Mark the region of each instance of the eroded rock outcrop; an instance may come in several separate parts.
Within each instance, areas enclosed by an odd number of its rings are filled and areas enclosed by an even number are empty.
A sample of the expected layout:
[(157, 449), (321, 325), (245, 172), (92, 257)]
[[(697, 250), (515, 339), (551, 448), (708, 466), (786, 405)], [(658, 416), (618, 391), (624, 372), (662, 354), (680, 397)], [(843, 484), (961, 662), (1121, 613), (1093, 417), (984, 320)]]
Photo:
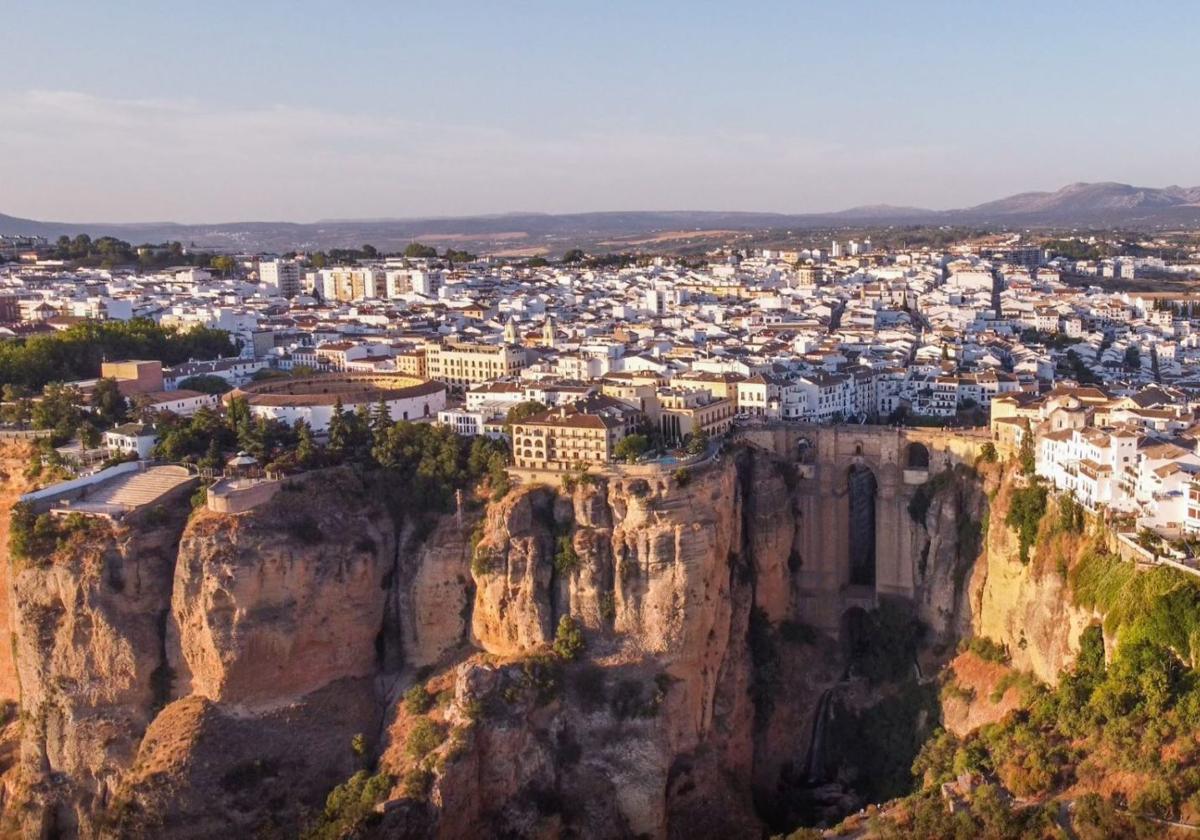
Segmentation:
[(936, 640), (947, 644), (972, 633), (971, 583), (984, 543), (984, 533), (990, 522), (989, 492), (994, 492), (999, 482), (999, 470), (993, 465), (981, 465), (979, 470), (960, 465), (934, 476), (929, 483), (917, 491), (906, 526), (919, 532), (920, 538), (913, 543), (922, 546), (920, 555), (916, 559), (917, 596), (915, 602), (919, 617), (926, 623)]
[[(263, 507), (238, 516), (189, 511), (186, 495), (165, 498), (115, 524), (84, 518), (61, 520), (57, 549), (33, 558), (10, 558), (16, 609), (14, 625), (22, 704), (21, 765), (5, 809), (9, 827), (23, 836), (97, 837), (250, 835), (266, 829), (295, 835), (328, 790), (357, 767), (378, 733), (385, 702), (378, 642), (397, 557), (393, 520), (350, 470), (332, 470), (303, 477)], [(350, 745), (356, 735), (363, 744), (357, 755)]]
[(187, 514), (187, 504), (177, 498), (113, 526), (101, 520), (67, 520), (52, 554), (31, 558), (10, 558), (16, 615), (12, 630), (21, 688), (22, 725), (20, 778), (9, 812), (25, 835), (90, 833), (94, 818), (107, 807), (121, 775), (133, 762), (140, 739), (157, 710), (170, 699), (165, 656), (165, 631), (177, 545)]
[[(1057, 682), (1060, 672), (1074, 662), (1084, 630), (1100, 618), (1094, 611), (1077, 606), (1071, 596), (1066, 572), (1083, 546), (1083, 540), (1059, 534), (1051, 547), (1045, 527), (1030, 563), (1021, 562), (1018, 535), (1004, 523), (1016, 481), (1011, 477), (998, 486), (991, 505), (991, 521), (984, 551), (974, 570), (972, 625), (975, 634), (989, 638), (1007, 646), (1013, 668), (1032, 672), (1038, 679), (1051, 684)], [(1060, 555), (1052, 563), (1049, 553)]]
[[(751, 689), (754, 664), (748, 641), (752, 610), (767, 624), (792, 616), (787, 571), (796, 527), (784, 474), (772, 459), (760, 453), (742, 452), (681, 477), (657, 474), (579, 481), (563, 491), (541, 486), (522, 487), (489, 509), (472, 556), (475, 594), (471, 630), (478, 645), (500, 660), (472, 657), (458, 666), (447, 706), (431, 713), (445, 737), (432, 784), (439, 837), (458, 837), (478, 826), (525, 836), (557, 836), (566, 830), (591, 837), (677, 836), (702, 823), (730, 837), (759, 835), (763, 825), (754, 808), (756, 708)], [(584, 629), (588, 646), (584, 661), (566, 664), (536, 655), (553, 641), (557, 622), (568, 614)], [(391, 727), (383, 765), (399, 779), (430, 765), (400, 748), (415, 723), (402, 709)], [(771, 746), (794, 759), (806, 749), (806, 735), (790, 732)]]
[(358, 480), (347, 472), (329, 472), (318, 481), (292, 482), (269, 503), (242, 517), (200, 511), (190, 522), (180, 545), (172, 598), (172, 664), (181, 694), (193, 694), (251, 709), (289, 702), (339, 679), (373, 677), (377, 667), (376, 638), (381, 629), (386, 601), (385, 584), (395, 565), (394, 527), (384, 508), (364, 495)]

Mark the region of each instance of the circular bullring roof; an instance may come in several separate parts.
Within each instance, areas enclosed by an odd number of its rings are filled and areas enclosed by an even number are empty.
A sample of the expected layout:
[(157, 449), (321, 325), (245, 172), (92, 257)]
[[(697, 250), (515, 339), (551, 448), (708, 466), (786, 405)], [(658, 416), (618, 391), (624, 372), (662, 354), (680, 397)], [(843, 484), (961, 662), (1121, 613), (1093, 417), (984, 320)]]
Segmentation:
[(278, 379), (249, 384), (228, 393), (227, 398), (242, 397), (251, 405), (276, 406), (299, 406), (334, 405), (340, 397), (341, 402), (353, 404), (422, 397), (444, 391), (446, 387), (443, 383), (400, 374), (362, 373), (335, 373), (297, 378)]

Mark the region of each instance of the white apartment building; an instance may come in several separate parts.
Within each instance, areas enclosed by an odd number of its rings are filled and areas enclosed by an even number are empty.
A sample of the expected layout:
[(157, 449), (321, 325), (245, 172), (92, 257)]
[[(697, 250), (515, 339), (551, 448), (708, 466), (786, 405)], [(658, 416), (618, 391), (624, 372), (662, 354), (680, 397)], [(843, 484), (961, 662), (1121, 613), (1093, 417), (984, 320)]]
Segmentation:
[(486, 411), (474, 411), (467, 409), (457, 408), (440, 410), (437, 416), (437, 425), (448, 427), (460, 436), (469, 437), (486, 435), (495, 438), (503, 437), (503, 417), (498, 417)]
[(293, 261), (277, 260), (259, 262), (259, 277), (260, 283), (269, 289), (272, 294), (292, 299), (301, 293), (301, 273), (299, 264)]
[(386, 288), (385, 273), (380, 269), (339, 267), (331, 269), (322, 269), (319, 273), (322, 298), (328, 302), (346, 302), (381, 298)]
[(1138, 461), (1138, 434), (1122, 429), (1103, 430), (1092, 427), (1062, 429), (1046, 433), (1038, 438), (1035, 454), (1036, 472), (1061, 491), (1073, 493), (1080, 502), (1093, 509), (1103, 505), (1119, 511), (1136, 511), (1140, 471)]

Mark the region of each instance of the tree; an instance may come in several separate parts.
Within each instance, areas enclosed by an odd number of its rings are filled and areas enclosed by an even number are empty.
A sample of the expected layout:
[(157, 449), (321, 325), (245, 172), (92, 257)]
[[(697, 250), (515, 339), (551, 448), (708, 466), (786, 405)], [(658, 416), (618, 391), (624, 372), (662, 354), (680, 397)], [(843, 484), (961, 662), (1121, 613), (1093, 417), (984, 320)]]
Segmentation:
[(583, 250), (578, 248), (574, 248), (565, 252), (560, 260), (564, 264), (573, 264), (582, 262), (586, 256)]
[(382, 438), (393, 423), (388, 405), (384, 395), (381, 393), (378, 403), (377, 403), (369, 421), (370, 429), (373, 440), (378, 440)]
[(1060, 528), (1066, 532), (1082, 533), (1086, 523), (1085, 508), (1076, 500), (1073, 490), (1059, 497)]
[(349, 432), (346, 413), (340, 395), (335, 402), (328, 428), (329, 449), (339, 454), (345, 450), (349, 442)]
[(236, 266), (236, 262), (232, 256), (226, 255), (217, 255), (212, 258), (210, 264), (213, 270), (219, 271), (223, 274), (228, 275)]
[(468, 472), (472, 475), (485, 475), (494, 500), (500, 499), (509, 491), (510, 485), (507, 470), (509, 457), (508, 448), (503, 441), (481, 436), (472, 441), (468, 457)]
[(697, 455), (706, 452), (709, 444), (709, 437), (707, 433), (702, 430), (691, 436), (687, 444), (686, 451), (692, 455)]
[(202, 374), (182, 379), (178, 385), (179, 389), (196, 391), (202, 393), (220, 395), (232, 390), (233, 386), (224, 378), (216, 375), (208, 374)]
[(145, 317), (124, 321), (85, 321), (60, 332), (0, 342), (0, 381), (35, 392), (52, 382), (95, 378), (99, 375), (102, 362), (108, 359), (150, 358), (161, 360), (164, 365), (175, 365), (192, 359), (203, 360), (236, 355), (239, 349), (226, 331), (197, 327), (186, 331), (171, 327), (164, 327)]
[(310, 468), (316, 464), (318, 457), (318, 452), (311, 426), (303, 420), (297, 420), (295, 427), (297, 441), (296, 456), (298, 464), (303, 468)]
[(78, 430), (78, 436), (82, 447), (86, 449), (95, 449), (101, 444), (101, 435), (97, 428), (91, 424), (86, 422), (81, 424)]
[(634, 464), (638, 459), (649, 447), (649, 439), (643, 434), (632, 434), (621, 439), (614, 448), (613, 453), (614, 457)]
[(447, 248), (442, 258), (451, 263), (456, 263), (471, 262), (475, 260), (476, 256), (465, 250), (458, 250)]
[(215, 470), (220, 469), (224, 463), (223, 453), (216, 437), (210, 439), (203, 458), (199, 462), (199, 466), (205, 468)]
[(1021, 562), (1025, 564), (1029, 562), (1030, 550), (1036, 539), (1040, 521), (1045, 512), (1048, 494), (1046, 488), (1038, 484), (1034, 484), (1028, 487), (1020, 488), (1013, 492), (1005, 522), (1017, 532), (1019, 539), (1019, 554)]
[(100, 378), (92, 391), (90, 403), (93, 415), (102, 426), (109, 427), (124, 421), (127, 417), (128, 407), (126, 399), (120, 392), (118, 382), (113, 378)]
[(417, 259), (432, 259), (438, 256), (436, 249), (422, 244), (418, 242), (411, 242), (405, 249), (403, 254), (406, 258)]
[(1036, 470), (1036, 457), (1034, 435), (1028, 419), (1026, 419), (1024, 425), (1018, 456), (1018, 463), (1023, 476), (1033, 476)]
[(0, 414), (0, 422), (22, 429), (26, 428), (31, 421), (33, 404), (24, 388), (11, 384), (4, 384), (2, 391)]
[(568, 615), (562, 615), (556, 630), (554, 645), (554, 652), (564, 660), (575, 660), (583, 652), (585, 645), (582, 630), (577, 622)]
[(1126, 368), (1131, 371), (1136, 371), (1140, 369), (1140, 351), (1136, 345), (1130, 345), (1124, 352), (1123, 362)]
[(244, 429), (248, 427), (251, 421), (251, 414), (248, 402), (244, 397), (235, 397), (229, 400), (228, 407), (228, 413), (230, 424), (234, 431), (240, 433)]
[(52, 430), (52, 441), (58, 444), (68, 441), (80, 423), (82, 413), (79, 407), (81, 399), (76, 387), (53, 382), (45, 388), (41, 399), (34, 404), (32, 411), (32, 421), (35, 428)]

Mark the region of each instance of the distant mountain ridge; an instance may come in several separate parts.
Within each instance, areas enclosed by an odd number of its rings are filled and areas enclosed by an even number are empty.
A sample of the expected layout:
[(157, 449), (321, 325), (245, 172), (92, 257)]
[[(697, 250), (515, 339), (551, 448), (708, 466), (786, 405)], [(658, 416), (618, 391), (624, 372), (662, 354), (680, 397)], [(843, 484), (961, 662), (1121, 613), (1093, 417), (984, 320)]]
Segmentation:
[(967, 215), (992, 218), (1001, 218), (1006, 216), (1043, 218), (1066, 223), (1076, 219), (1090, 220), (1100, 218), (1127, 219), (1134, 221), (1164, 211), (1168, 214), (1180, 210), (1185, 212), (1200, 207), (1200, 187), (1185, 188), (1174, 186), (1159, 189), (1133, 186), (1114, 182), (1074, 183), (1054, 192), (1027, 192), (959, 211)]
[(238, 222), (214, 224), (142, 223), (68, 223), (29, 220), (0, 214), (0, 234), (56, 236), (86, 233), (93, 236), (111, 235), (136, 243), (178, 240), (206, 248), (229, 250), (278, 251), (358, 246), (368, 242), (385, 249), (396, 249), (416, 239), (487, 251), (565, 243), (581, 245), (675, 231), (765, 230), (810, 229), (827, 227), (905, 224), (959, 224), (1008, 226), (1161, 228), (1168, 227), (1200, 227), (1200, 187), (1142, 187), (1112, 182), (1070, 184), (1054, 192), (1026, 192), (971, 207), (944, 211), (886, 205), (866, 205), (833, 212), (801, 214), (709, 211), (617, 211), (559, 214), (527, 212), (456, 217), (319, 221), (314, 223), (270, 222)]

